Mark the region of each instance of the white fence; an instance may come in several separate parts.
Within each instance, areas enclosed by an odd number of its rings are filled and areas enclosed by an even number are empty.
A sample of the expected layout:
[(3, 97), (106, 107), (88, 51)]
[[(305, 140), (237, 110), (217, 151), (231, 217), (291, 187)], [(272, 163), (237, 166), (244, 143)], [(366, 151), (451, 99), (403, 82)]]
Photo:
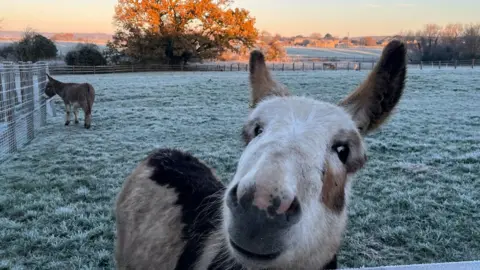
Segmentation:
[(0, 64), (0, 161), (2, 161), (7, 155), (16, 151), (34, 139), (37, 129), (46, 125), (47, 115), (47, 101), (43, 96), (47, 80), (48, 64), (39, 62), (34, 64), (30, 63), (19, 63), (5, 62)]

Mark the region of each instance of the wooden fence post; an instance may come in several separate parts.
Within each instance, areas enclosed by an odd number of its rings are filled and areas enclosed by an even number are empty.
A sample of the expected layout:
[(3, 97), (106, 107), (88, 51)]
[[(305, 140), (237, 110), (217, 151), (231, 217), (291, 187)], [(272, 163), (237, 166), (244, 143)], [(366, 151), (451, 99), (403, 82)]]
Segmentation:
[(302, 62), (302, 71), (305, 71), (305, 64), (306, 63)]
[(47, 81), (46, 72), (47, 74), (47, 63), (42, 63), (40, 66), (39, 72), (37, 76), (37, 79), (39, 91), (39, 100), (40, 120), (40, 125), (42, 126), (46, 125), (47, 107), (46, 101), (47, 99), (43, 96), (45, 89)]
[(362, 66), (361, 68), (362, 62), (359, 62), (359, 66), (358, 70), (361, 71), (361, 70)]
[(315, 62), (313, 62), (313, 68), (312, 66), (314, 72), (315, 70)]
[(423, 61), (420, 61), (420, 68), (422, 71), (423, 67)]
[(293, 71), (295, 71), (295, 62), (293, 62)]
[(3, 97), (4, 89), (2, 83), (2, 74), (4, 74), (4, 70), (2, 66), (0, 66), (0, 123), (4, 121), (5, 121), (5, 119), (6, 105)]
[(285, 63), (282, 63), (282, 71), (286, 70), (285, 69)]
[(472, 59), (472, 70), (474, 68), (475, 64), (475, 59)]
[(351, 70), (350, 69), (350, 62), (347, 62), (347, 71)]
[(16, 102), (15, 101), (16, 97), (15, 92), (16, 92), (15, 79), (15, 72), (13, 64), (8, 64), (5, 69), (5, 73), (6, 97), (6, 104), (7, 112), (6, 110), (7, 126), (7, 138), (9, 145), (9, 152), (12, 153), (17, 151), (16, 129), (15, 116), (15, 106)]
[(239, 72), (240, 70), (240, 63), (237, 63), (238, 69)]
[(23, 64), (19, 65), (20, 77), (20, 85), (22, 100), (22, 110), (26, 117), (27, 139), (29, 141), (33, 140), (34, 136), (34, 98), (33, 85), (33, 81), (32, 64)]
[(455, 69), (457, 69), (457, 60), (455, 60), (454, 65)]
[(441, 67), (441, 61), (439, 61), (438, 66), (439, 70)]

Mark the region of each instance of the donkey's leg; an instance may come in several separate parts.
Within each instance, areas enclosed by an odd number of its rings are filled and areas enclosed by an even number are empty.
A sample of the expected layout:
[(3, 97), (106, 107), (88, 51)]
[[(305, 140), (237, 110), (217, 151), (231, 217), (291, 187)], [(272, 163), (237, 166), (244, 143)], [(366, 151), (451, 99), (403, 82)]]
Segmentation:
[(83, 108), (82, 108), (84, 112), (85, 118), (84, 123), (85, 121), (84, 127), (87, 129), (89, 129), (91, 125), (91, 109), (89, 110), (87, 106), (83, 106)]
[(70, 104), (65, 103), (66, 113), (66, 117), (65, 124), (66, 126), (70, 124), (70, 114), (71, 108)]
[(74, 110), (74, 123), (77, 124), (79, 123), (78, 116), (78, 111), (79, 111), (78, 107), (74, 107), (73, 112)]
[(88, 129), (90, 128), (91, 124), (91, 112), (89, 113), (85, 113), (85, 123), (84, 127)]

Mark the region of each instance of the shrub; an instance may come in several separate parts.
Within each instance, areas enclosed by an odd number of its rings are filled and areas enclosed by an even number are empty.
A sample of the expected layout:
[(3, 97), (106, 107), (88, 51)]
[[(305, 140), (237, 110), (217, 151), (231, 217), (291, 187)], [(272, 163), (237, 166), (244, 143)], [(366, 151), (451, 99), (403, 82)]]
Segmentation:
[(65, 61), (67, 65), (78, 65), (93, 66), (106, 65), (107, 63), (106, 59), (100, 51), (97, 45), (93, 44), (78, 44), (76, 48), (68, 53), (65, 57)]

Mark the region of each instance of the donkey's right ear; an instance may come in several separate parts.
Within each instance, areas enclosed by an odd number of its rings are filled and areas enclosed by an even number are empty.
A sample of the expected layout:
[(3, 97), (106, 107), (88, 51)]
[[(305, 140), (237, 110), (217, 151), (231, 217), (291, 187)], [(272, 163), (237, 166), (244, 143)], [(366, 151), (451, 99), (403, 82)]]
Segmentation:
[(264, 54), (260, 50), (255, 50), (251, 52), (249, 62), (249, 76), (251, 87), (251, 102), (250, 107), (253, 108), (263, 99), (268, 96), (288, 96), (289, 92), (287, 88), (277, 82), (273, 79), (267, 66), (266, 66)]
[(53, 81), (54, 79), (48, 74), (46, 74), (47, 77), (49, 81)]

